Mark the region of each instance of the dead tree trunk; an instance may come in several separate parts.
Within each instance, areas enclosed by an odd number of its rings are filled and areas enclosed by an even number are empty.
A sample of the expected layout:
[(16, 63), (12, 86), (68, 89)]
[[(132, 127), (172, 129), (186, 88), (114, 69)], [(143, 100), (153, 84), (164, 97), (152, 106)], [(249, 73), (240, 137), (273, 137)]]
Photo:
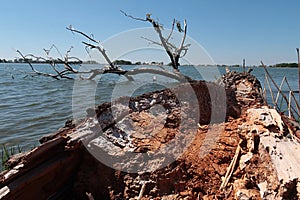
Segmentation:
[[(182, 51), (187, 51), (187, 44), (185, 47), (184, 44), (186, 32), (186, 27), (185, 29), (185, 33), (181, 43), (180, 48), (176, 48), (176, 49), (175, 53), (171, 51), (168, 45), (175, 46), (170, 43), (169, 44), (163, 36), (162, 35), (161, 30), (159, 27), (157, 30), (160, 36), (164, 42), (163, 43), (168, 49), (167, 53), (170, 54), (172, 62), (173, 69), (175, 70), (173, 74), (165, 70), (161, 70), (145, 68), (129, 70), (124, 70), (114, 65), (112, 61), (110, 60), (108, 55), (107, 55), (105, 50), (101, 45), (100, 47), (100, 42), (89, 36), (83, 32), (75, 29), (71, 26), (70, 26), (66, 28), (73, 32), (75, 32), (83, 36), (89, 40), (89, 41), (94, 43), (96, 44), (92, 44), (87, 42), (83, 42), (86, 46), (92, 49), (97, 49), (102, 55), (108, 63), (109, 67), (103, 70), (99, 69), (94, 70), (90, 71), (91, 75), (88, 79), (90, 80), (94, 78), (99, 74), (112, 73), (120, 75), (124, 75), (127, 79), (131, 81), (133, 80), (132, 75), (134, 75), (144, 73), (151, 73), (165, 76), (171, 78), (172, 78), (181, 82), (184, 82), (192, 80), (192, 79), (188, 77), (181, 74), (178, 69), (179, 63), (180, 55)], [(154, 21), (153, 20), (154, 26), (158, 26), (158, 24)], [(170, 38), (172, 34), (170, 34), (168, 38)]]
[[(74, 29), (71, 25), (66, 29), (72, 32), (77, 33), (83, 36), (90, 41), (86, 42), (81, 42), (91, 49), (97, 49), (100, 53), (105, 59), (108, 64), (108, 67), (101, 69), (92, 69), (88, 71), (78, 71), (72, 67), (69, 61), (70, 58), (77, 58), (75, 57), (70, 57), (69, 54), (71, 52), (72, 46), (66, 53), (64, 58), (55, 45), (52, 45), (49, 50), (44, 49), (47, 55), (48, 59), (43, 58), (35, 56), (31, 54), (25, 56), (19, 51), (17, 51), (28, 64), (36, 75), (48, 76), (57, 79), (73, 79), (72, 74), (89, 74), (88, 78), (85, 79), (92, 80), (97, 76), (101, 74), (111, 73), (125, 76), (128, 80), (133, 81), (133, 75), (145, 73), (149, 73), (156, 74), (171, 78), (177, 80), (181, 82), (191, 81), (192, 79), (186, 76), (182, 75), (179, 71), (179, 62), (180, 58), (186, 55), (188, 48), (190, 44), (185, 45), (186, 34), (187, 32), (187, 27), (186, 20), (184, 20), (184, 25), (182, 29), (179, 21), (173, 20), (172, 28), (171, 31), (167, 37), (164, 36), (162, 32), (162, 26), (158, 22), (151, 18), (151, 14), (147, 14), (145, 19), (136, 18), (126, 14), (125, 12), (121, 11), (126, 16), (137, 20), (146, 21), (150, 22), (157, 33), (161, 42), (152, 41), (146, 38), (145, 39), (161, 46), (164, 48), (171, 61), (171, 64), (174, 70), (173, 73), (163, 69), (156, 69), (144, 68), (129, 70), (124, 70), (114, 64), (110, 59), (105, 50), (99, 41), (81, 31)], [(28, 57), (33, 57), (37, 59), (42, 59), (51, 66), (55, 73), (56, 74), (51, 74), (38, 71), (29, 61)], [(181, 41), (178, 47), (170, 42), (174, 30), (175, 24), (179, 32), (182, 32), (183, 34)], [(56, 60), (49, 56), (50, 52), (54, 47), (60, 55), (59, 62), (64, 64), (64, 70), (58, 70), (56, 67)]]
[[(150, 22), (157, 33), (159, 37), (160, 42), (156, 42), (146, 38), (145, 39), (155, 44), (162, 46), (165, 50), (170, 59), (173, 68), (177, 73), (179, 70), (179, 64), (180, 66), (179, 59), (182, 57), (186, 55), (188, 48), (190, 44), (185, 45), (186, 36), (187, 32), (187, 24), (185, 19), (184, 22), (183, 30), (179, 21), (173, 20), (172, 26), (170, 34), (166, 37), (163, 35), (162, 31), (163, 27), (156, 21), (152, 18), (151, 19), (151, 14), (146, 14), (146, 19), (134, 17), (128, 14), (121, 10), (122, 13), (127, 17), (131, 18), (135, 20)], [(170, 42), (170, 39), (173, 33), (175, 23), (176, 21), (176, 26), (179, 32), (183, 32), (182, 39), (180, 44), (179, 47), (178, 47)]]

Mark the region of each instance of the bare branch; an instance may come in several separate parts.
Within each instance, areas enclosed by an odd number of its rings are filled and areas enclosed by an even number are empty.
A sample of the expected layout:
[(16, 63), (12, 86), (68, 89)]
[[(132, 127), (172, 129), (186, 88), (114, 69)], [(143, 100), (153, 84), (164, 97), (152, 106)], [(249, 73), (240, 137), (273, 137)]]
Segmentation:
[(183, 52), (184, 53), (180, 55), (180, 58), (184, 57), (187, 53), (187, 49), (184, 49)]
[(17, 54), (18, 52), (22, 58), (23, 58), (26, 63), (28, 63), (32, 70), (32, 71), (38, 75), (46, 76), (51, 77), (55, 79), (59, 80), (58, 75), (44, 73), (36, 70), (33, 66), (19, 50), (17, 50)]
[(112, 69), (115, 69), (116, 67), (109, 58), (107, 54), (106, 53), (105, 49), (100, 47), (101, 46), (97, 46), (89, 43), (83, 42), (82, 43), (88, 46), (93, 49), (94, 48), (95, 48), (101, 53)]
[(93, 42), (97, 44), (98, 45), (94, 45), (90, 43), (84, 42), (81, 43), (86, 44), (84, 45), (88, 46), (93, 49), (94, 48), (96, 48), (103, 56), (110, 66), (110, 67), (114, 69), (116, 68), (112, 62), (109, 58), (105, 51), (105, 49), (99, 46), (100, 42), (92, 38), (83, 32), (75, 29), (71, 26), (67, 27), (65, 27), (69, 30), (73, 32), (79, 33), (81, 35), (85, 37)]
[(100, 44), (100, 41), (98, 41), (94, 39), (86, 34), (80, 31), (75, 29), (70, 25), (69, 27), (66, 27), (66, 29), (72, 31), (70, 32), (75, 32), (80, 34), (81, 35), (82, 35), (87, 38), (93, 42), (98, 43), (96, 44)]
[[(146, 39), (154, 44), (161, 45), (165, 50), (171, 61), (173, 69), (178, 72), (179, 63), (179, 59), (185, 55), (186, 55), (187, 47), (189, 46), (185, 45), (184, 45), (186, 37), (187, 29), (187, 24), (185, 19), (184, 22), (184, 28), (182, 29), (179, 21), (173, 20), (171, 31), (168, 37), (164, 37), (162, 33), (163, 28), (158, 22), (158, 21), (151, 18), (151, 14), (147, 14), (145, 19), (140, 18), (129, 15), (123, 11), (121, 11), (125, 16), (133, 19), (143, 21), (147, 21), (151, 23), (154, 29), (157, 33), (159, 37), (160, 43), (152, 41), (153, 40)], [(179, 32), (183, 32), (183, 34), (181, 42), (178, 48), (173, 44), (169, 42), (170, 39), (173, 33), (175, 22), (177, 28)], [(182, 51), (184, 51), (183, 55)]]
[[(30, 67), (33, 72), (37, 75), (47, 76), (50, 77), (54, 78), (58, 80), (61, 78), (69, 79), (73, 79), (73, 78), (66, 75), (71, 74), (78, 73), (78, 71), (72, 68), (68, 63), (67, 58), (64, 62), (63, 60), (59, 58), (56, 60), (49, 56), (49, 54), (52, 48), (54, 48), (59, 52), (58, 48), (54, 45), (52, 45), (49, 50), (44, 49), (44, 50), (49, 58), (50, 59), (46, 59), (42, 57), (36, 56), (32, 54), (28, 54), (24, 56), (18, 49), (17, 51), (27, 64), (29, 64)], [(34, 67), (31, 63), (28, 57), (34, 58), (38, 60), (42, 60), (47, 63), (49, 63), (50, 66), (56, 74), (46, 73), (39, 71), (36, 69)], [(56, 66), (57, 66), (57, 61), (64, 63), (65, 69), (66, 70), (59, 71)], [(71, 58), (75, 58), (77, 57), (73, 57)], [(70, 51), (71, 50), (67, 51), (70, 52)]]
[(67, 62), (69, 58), (69, 54), (71, 51), (73, 47), (72, 45), (69, 49), (69, 51), (68, 49), (65, 55), (65, 61)]
[(62, 59), (63, 57), (61, 53), (58, 48), (57, 48), (55, 44), (52, 44), (50, 48), (48, 49), (50, 50), (44, 49), (43, 49), (45, 52), (47, 56), (49, 56), (52, 49), (55, 48), (57, 52), (60, 56)]
[(184, 32), (181, 43), (178, 49), (178, 54), (180, 54), (184, 47), (184, 43), (186, 38), (187, 28), (187, 24), (185, 19), (184, 21), (184, 29), (183, 30)]
[(162, 44), (158, 42), (152, 40), (144, 37), (141, 37), (141, 38), (146, 40), (151, 43), (154, 44), (161, 46), (162, 46)]
[(87, 46), (85, 46), (85, 49), (90, 58), (92, 58), (91, 55), (89, 51), (89, 47)]
[[(143, 21), (147, 21), (149, 20), (135, 17), (131, 16), (133, 15), (128, 15), (127, 13), (122, 10), (119, 11), (122, 13), (127, 17), (131, 18), (135, 20)], [(147, 19), (149, 15), (149, 19), (151, 15), (152, 14), (147, 14)]]
[(97, 48), (97, 46), (83, 41), (82, 43), (91, 48), (92, 49)]
[[(70, 71), (74, 73), (78, 73), (79, 72), (72, 67), (70, 65), (67, 61), (64, 61), (60, 59), (58, 60), (64, 63), (64, 67), (66, 70), (65, 71)], [(64, 73), (65, 72), (63, 71), (60, 73)], [(75, 56), (74, 58), (76, 58)]]
[(187, 44), (183, 46), (184, 47), (182, 48), (187, 50), (189, 46), (190, 48), (191, 44)]
[(61, 77), (61, 73), (57, 70), (55, 66), (56, 64), (54, 61), (50, 63), (50, 65), (52, 68), (58, 75), (59, 76)]
[(72, 46), (68, 49), (70, 50), (67, 50), (66, 54), (68, 55), (74, 47)]
[(169, 35), (166, 40), (167, 43), (171, 37), (173, 33), (175, 22), (175, 17), (173, 20), (171, 31)]
[[(158, 23), (158, 20), (151, 19), (151, 14), (146, 14), (146, 19), (131, 16), (127, 14), (121, 10), (121, 11), (125, 16), (135, 20), (144, 21), (151, 23), (151, 24), (158, 35), (160, 43), (147, 38), (141, 37), (144, 39), (153, 44), (159, 45), (163, 47), (171, 60), (174, 71), (170, 72), (162, 68), (160, 69), (142, 68), (130, 70), (124, 70), (114, 65), (108, 56), (105, 49), (101, 45), (100, 41), (96, 40), (92, 35), (90, 36), (85, 33), (74, 28), (71, 26), (65, 28), (73, 33), (77, 33), (81, 35), (86, 38), (88, 42), (83, 41), (85, 48), (90, 56), (88, 49), (97, 49), (102, 55), (110, 66), (108, 68), (98, 69), (94, 69), (87, 71), (79, 71), (73, 68), (70, 63), (70, 59), (74, 59), (82, 61), (76, 57), (70, 57), (69, 55), (74, 47), (70, 47), (66, 52), (65, 57), (63, 57), (57, 47), (53, 44), (48, 50), (44, 49), (48, 58), (46, 59), (29, 54), (27, 57), (32, 57), (38, 59), (42, 59), (50, 64), (52, 68), (57, 74), (49, 74), (37, 71), (34, 67), (26, 57), (19, 51), (17, 51), (30, 66), (33, 72), (38, 75), (48, 76), (57, 79), (65, 78), (66, 79), (74, 79), (68, 75), (79, 74), (80, 79), (84, 79), (81, 75), (86, 73), (89, 77), (85, 79), (91, 80), (94, 79), (97, 75), (110, 73), (111, 74), (123, 75), (129, 80), (133, 80), (132, 76), (134, 75), (146, 73), (156, 74), (171, 78), (180, 81), (190, 81), (191, 79), (181, 74), (178, 69), (179, 63), (180, 58), (186, 55), (189, 45), (183, 44), (185, 43), (187, 28), (186, 20), (184, 21), (184, 25), (183, 29), (182, 29), (179, 21), (173, 20), (171, 31), (166, 38), (162, 34), (163, 26)], [(169, 41), (172, 37), (174, 31), (175, 23), (179, 32), (183, 32), (183, 36), (179, 47), (177, 47)], [(49, 54), (54, 47), (58, 53), (62, 57), (57, 59), (53, 59)], [(64, 63), (64, 70), (59, 70), (57, 63)]]

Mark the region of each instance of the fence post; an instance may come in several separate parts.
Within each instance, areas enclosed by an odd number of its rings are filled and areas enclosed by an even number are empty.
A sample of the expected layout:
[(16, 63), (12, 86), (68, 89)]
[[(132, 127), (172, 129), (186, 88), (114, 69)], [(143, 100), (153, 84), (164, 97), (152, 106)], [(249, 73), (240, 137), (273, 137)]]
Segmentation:
[(289, 91), (289, 99), (288, 108), (289, 118), (291, 118), (291, 101), (292, 91)]
[(296, 48), (298, 60), (298, 84), (299, 98), (299, 103), (300, 101), (300, 59), (299, 52), (299, 48)]

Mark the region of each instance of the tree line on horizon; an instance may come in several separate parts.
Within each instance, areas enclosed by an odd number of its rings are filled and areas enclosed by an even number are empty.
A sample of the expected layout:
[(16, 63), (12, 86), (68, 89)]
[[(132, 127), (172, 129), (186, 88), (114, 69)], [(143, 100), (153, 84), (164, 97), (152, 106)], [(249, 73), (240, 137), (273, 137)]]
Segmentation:
[[(153, 61), (149, 63), (147, 62), (137, 61), (139, 62), (133, 62), (128, 60), (124, 60), (123, 59), (119, 60), (116, 60), (112, 62), (116, 65), (164, 65), (164, 63), (163, 62), (159, 62)], [(0, 59), (0, 63), (26, 63), (29, 61), (30, 63), (41, 64), (48, 64), (53, 61), (47, 60), (49, 61), (41, 60), (37, 60), (32, 59), (26, 60), (22, 58), (17, 58), (19, 59), (10, 60), (4, 59)], [(298, 63), (276, 63), (278, 64), (270, 65), (267, 67), (284, 68), (296, 68), (298, 67)], [(85, 61), (77, 60), (73, 60), (75, 61), (69, 61), (69, 64), (100, 64), (95, 61), (91, 60)], [(241, 67), (241, 65), (237, 64), (236, 65), (216, 64), (216, 66), (227, 67)], [(63, 64), (63, 61), (59, 60), (54, 60), (54, 62), (59, 64)], [(255, 67), (261, 67), (260, 65), (258, 66), (252, 66)], [(171, 65), (171, 63), (169, 63), (165, 65)], [(210, 65), (206, 65), (204, 66), (208, 66)]]
[[(29, 63), (27, 62), (38, 64), (48, 64), (52, 62), (54, 62), (58, 64), (62, 64), (65, 62), (59, 59), (47, 60), (29, 59), (18, 58), (13, 60), (0, 59), (0, 63)], [(118, 65), (164, 65), (164, 63), (162, 62), (158, 62), (154, 61), (150, 62), (144, 62), (140, 61), (134, 62), (127, 60), (126, 60), (120, 59), (122, 60), (117, 60), (113, 61), (113, 64)], [(74, 60), (76, 61), (68, 61), (69, 64), (100, 64), (96, 61), (90, 60), (84, 61), (78, 60)]]
[[(27, 62), (33, 63), (44, 64), (42, 63), (48, 64), (52, 62), (59, 63), (57, 64), (62, 64), (65, 62), (63, 61), (58, 59), (48, 60), (42, 60), (26, 58), (26, 59), (23, 58), (20, 58), (12, 60), (0, 59), (0, 63), (29, 63)], [(80, 60), (75, 60), (73, 61), (69, 61), (69, 64), (81, 64), (84, 62)]]

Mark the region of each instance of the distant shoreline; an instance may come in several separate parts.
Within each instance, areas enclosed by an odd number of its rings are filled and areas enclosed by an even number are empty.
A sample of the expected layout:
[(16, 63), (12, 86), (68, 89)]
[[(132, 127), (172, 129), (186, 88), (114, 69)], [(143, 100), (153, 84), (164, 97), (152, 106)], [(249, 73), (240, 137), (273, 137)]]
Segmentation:
[[(116, 65), (133, 65), (156, 66), (169, 66), (169, 64), (165, 64), (162, 62), (150, 62), (152, 63), (144, 62), (137, 62), (133, 63), (130, 61), (118, 60), (113, 62)], [(180, 65), (181, 67), (192, 66), (215, 67), (213, 66), (221, 67), (225, 67), (242, 68), (242, 65), (237, 65), (239, 64), (233, 65), (217, 64), (213, 65), (211, 64), (207, 64), (191, 65), (183, 64), (185, 65)], [(269, 65), (266, 67), (275, 68), (298, 68), (298, 63), (278, 63), (273, 65)], [(101, 65), (106, 65), (103, 63), (98, 63), (95, 61), (70, 61), (72, 62), (68, 62), (68, 64), (82, 64)], [(17, 64), (26, 64), (28, 63), (23, 60), (12, 60), (0, 59), (0, 63)], [(30, 61), (30, 63), (35, 64), (49, 64), (52, 62), (48, 61)], [(261, 65), (255, 66), (257, 65), (253, 65), (245, 67), (250, 68), (262, 67)], [(60, 61), (55, 61), (55, 63), (60, 64), (64, 64), (64, 62)]]

